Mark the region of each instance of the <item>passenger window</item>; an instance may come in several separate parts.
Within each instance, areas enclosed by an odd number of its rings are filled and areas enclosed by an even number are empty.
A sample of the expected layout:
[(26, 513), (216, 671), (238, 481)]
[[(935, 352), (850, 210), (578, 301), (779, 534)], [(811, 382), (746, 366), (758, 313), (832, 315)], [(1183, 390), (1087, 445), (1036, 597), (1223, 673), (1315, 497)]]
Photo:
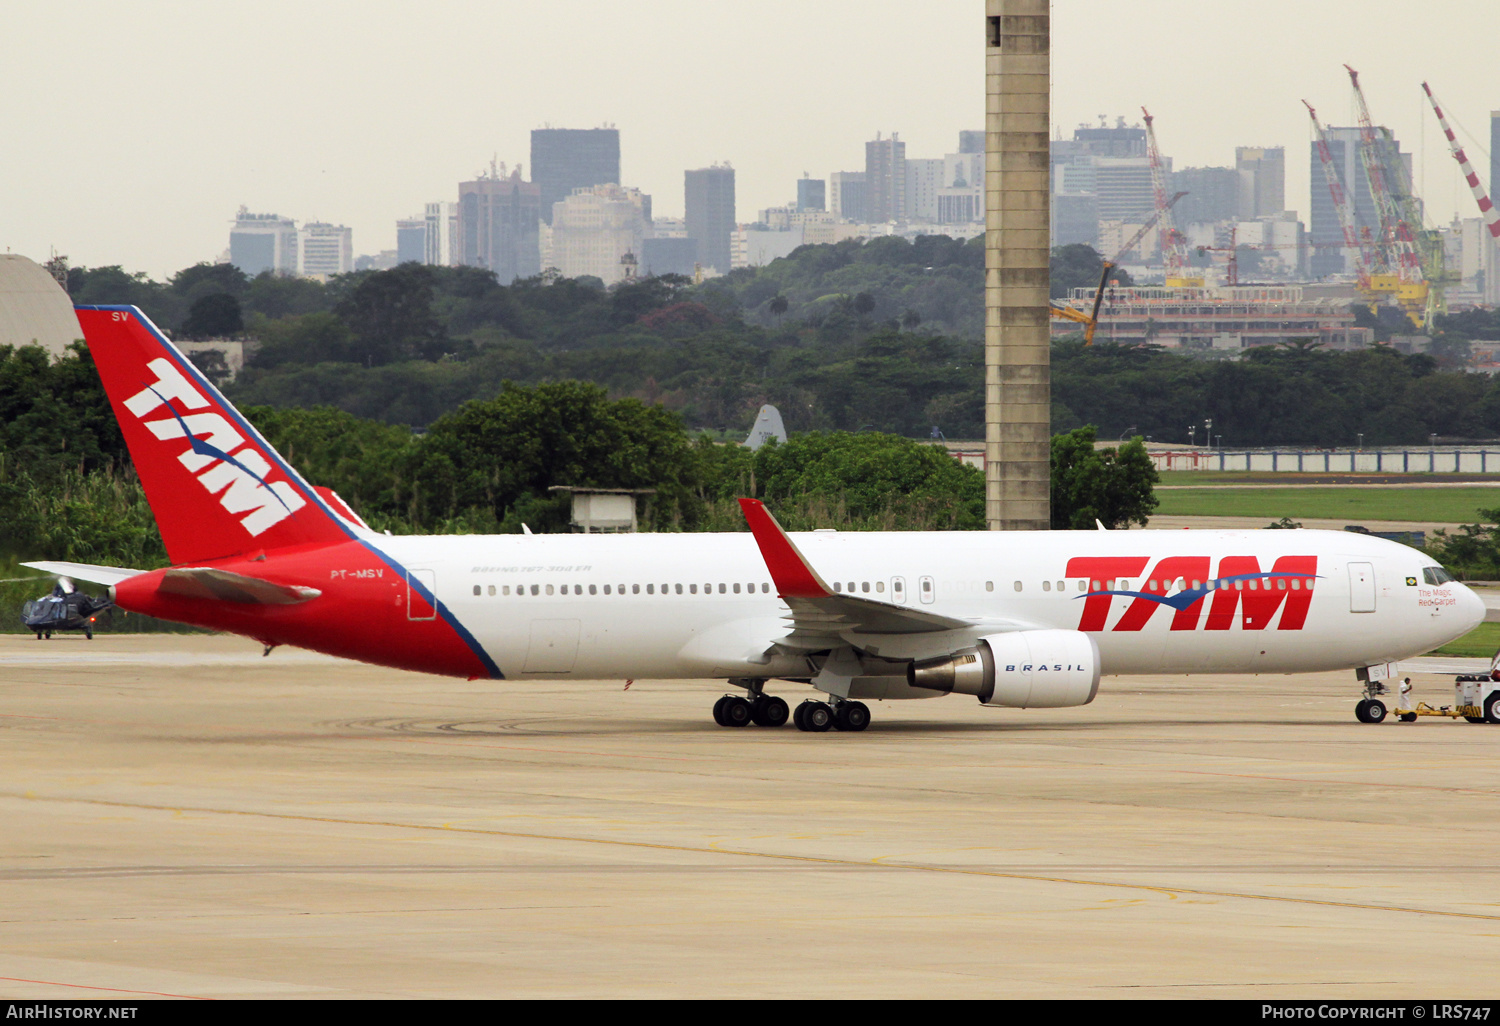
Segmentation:
[(473, 595), (478, 596), (481, 594), (481, 586), (477, 584), (473, 586)]
[(883, 593), (885, 589), (884, 581), (876, 581), (875, 584), (875, 589), (877, 593)]
[(597, 594), (597, 586), (593, 584), (589, 584), (589, 593), (591, 596)]
[(640, 592), (640, 584), (631, 584), (631, 593), (637, 596)]
[(833, 588), (835, 592), (842, 593), (842, 582), (836, 581), (833, 584)]
[(994, 584), (993, 581), (985, 581), (985, 590), (988, 592), (993, 592), (994, 588)]
[(551, 584), (547, 584), (545, 587), (545, 593), (550, 596), (554, 594), (554, 586)]
[(689, 590), (690, 594), (696, 595), (698, 592), (698, 587), (695, 583), (689, 585)]
[(770, 586), (769, 583), (763, 582), (761, 586), (761, 590), (763, 594), (768, 594), (770, 590)]
[(511, 593), (511, 589), (509, 585), (505, 585), (502, 589), (503, 596), (509, 596)]
[(683, 594), (683, 586), (679, 583), (674, 586), (676, 594)]
[(647, 595), (654, 594), (654, 584), (647, 583), (646, 588)]
[(603, 594), (607, 596), (611, 594), (611, 586), (607, 584), (603, 586)]
[(1023, 585), (1021, 581), (1017, 580), (1013, 584), (1014, 591), (1020, 593), (1023, 589)]
[(725, 583), (719, 583), (718, 588), (718, 594), (725, 594), (727, 589)]
[(1286, 590), (1286, 583), (1285, 579), (1277, 579), (1278, 590)]
[(496, 586), (492, 585), (488, 585), (488, 596), (496, 596)]
[(1042, 581), (1042, 588), (1044, 592), (1051, 591), (1052, 586), (1050, 581)]
[(740, 594), (741, 590), (741, 586), (739, 582), (735, 582), (732, 589), (734, 594)]
[(868, 593), (870, 590), (870, 586), (869, 582), (861, 582), (861, 591), (864, 593)]

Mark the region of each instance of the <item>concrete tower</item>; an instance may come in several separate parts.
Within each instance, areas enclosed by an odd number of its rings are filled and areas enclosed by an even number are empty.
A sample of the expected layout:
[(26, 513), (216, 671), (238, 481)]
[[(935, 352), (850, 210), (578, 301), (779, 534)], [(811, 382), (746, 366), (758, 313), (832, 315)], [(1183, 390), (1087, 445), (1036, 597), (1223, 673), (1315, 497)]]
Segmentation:
[(985, 382), (987, 527), (991, 530), (1044, 530), (1050, 528), (1049, 188), (1050, 57), (1048, 0), (986, 0), (986, 378)]

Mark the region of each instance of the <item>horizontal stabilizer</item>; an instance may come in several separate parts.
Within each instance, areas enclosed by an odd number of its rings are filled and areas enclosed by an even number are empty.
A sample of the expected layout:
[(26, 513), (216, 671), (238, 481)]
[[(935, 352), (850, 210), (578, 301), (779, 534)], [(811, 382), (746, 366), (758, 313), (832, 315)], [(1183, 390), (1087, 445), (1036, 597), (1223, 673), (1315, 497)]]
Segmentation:
[(53, 561), (22, 562), (22, 566), (65, 577), (95, 584), (110, 586), (145, 572), (136, 569), (68, 562)]
[(311, 587), (279, 585), (265, 580), (214, 568), (179, 567), (166, 570), (157, 591), (162, 593), (197, 599), (204, 599), (263, 605), (290, 605), (306, 602), (321, 596), (321, 591)]

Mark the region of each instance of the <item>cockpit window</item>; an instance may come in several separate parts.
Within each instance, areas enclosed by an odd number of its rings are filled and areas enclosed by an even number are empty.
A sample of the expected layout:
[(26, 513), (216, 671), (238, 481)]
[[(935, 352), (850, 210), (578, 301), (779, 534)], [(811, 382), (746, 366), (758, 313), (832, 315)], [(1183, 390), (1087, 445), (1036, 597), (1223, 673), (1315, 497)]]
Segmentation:
[(1455, 578), (1447, 571), (1441, 567), (1427, 567), (1423, 569), (1423, 578), (1425, 583), (1429, 585), (1441, 585), (1455, 580)]

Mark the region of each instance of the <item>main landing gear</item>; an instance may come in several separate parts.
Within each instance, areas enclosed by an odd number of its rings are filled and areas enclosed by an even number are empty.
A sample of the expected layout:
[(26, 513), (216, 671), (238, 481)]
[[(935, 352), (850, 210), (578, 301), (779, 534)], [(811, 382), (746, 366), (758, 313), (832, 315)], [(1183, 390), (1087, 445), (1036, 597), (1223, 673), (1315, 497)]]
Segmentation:
[(798, 729), (807, 732), (825, 732), (832, 728), (850, 732), (859, 732), (867, 728), (871, 719), (868, 707), (860, 702), (836, 699), (833, 705), (815, 700), (804, 701), (796, 709), (793, 720)]
[(763, 693), (764, 680), (730, 681), (746, 688), (748, 696), (724, 695), (713, 706), (713, 716), (716, 723), (726, 727), (741, 727), (751, 724), (766, 727), (780, 727), (788, 721), (790, 711), (788, 704), (781, 698)]
[(819, 733), (834, 729), (851, 732), (863, 731), (868, 727), (871, 717), (867, 706), (859, 702), (833, 698), (831, 703), (814, 700), (803, 701), (792, 714), (784, 699), (763, 693), (765, 680), (746, 680), (729, 682), (746, 689), (746, 697), (730, 694), (719, 697), (712, 710), (715, 723), (727, 727), (742, 727), (751, 724), (766, 727), (781, 727), (790, 718), (800, 731)]

